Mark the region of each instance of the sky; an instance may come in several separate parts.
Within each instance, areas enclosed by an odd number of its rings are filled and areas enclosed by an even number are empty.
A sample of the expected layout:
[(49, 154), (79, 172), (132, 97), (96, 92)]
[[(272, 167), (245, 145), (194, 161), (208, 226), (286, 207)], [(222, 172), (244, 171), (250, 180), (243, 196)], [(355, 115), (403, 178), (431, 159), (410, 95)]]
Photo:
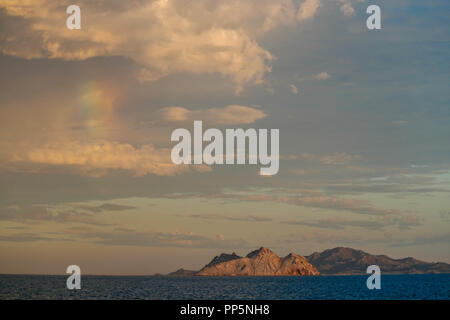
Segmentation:
[[(76, 1), (81, 9), (81, 30), (66, 29), (67, 7), (72, 1), (56, 0), (0, 0), (0, 273), (63, 274), (69, 264), (79, 265), (83, 274), (140, 274), (168, 273), (179, 268), (199, 269), (221, 252), (244, 254), (265, 245), (281, 256), (293, 252), (304, 255), (341, 245), (398, 258), (411, 256), (427, 261), (450, 262), (450, 80), (448, 1), (280, 0), (194, 0)], [(193, 129), (193, 120), (202, 120), (204, 128), (280, 129), (280, 167), (277, 175), (260, 176), (260, 165), (174, 165), (171, 160), (171, 132), (177, 128)], [(368, 30), (366, 9), (372, 3), (381, 7), (382, 30)]]

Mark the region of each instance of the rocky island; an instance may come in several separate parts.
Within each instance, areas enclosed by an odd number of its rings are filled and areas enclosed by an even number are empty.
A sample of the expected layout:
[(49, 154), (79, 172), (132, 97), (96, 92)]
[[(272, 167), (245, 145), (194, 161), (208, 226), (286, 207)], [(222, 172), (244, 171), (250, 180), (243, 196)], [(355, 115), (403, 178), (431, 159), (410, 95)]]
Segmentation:
[(180, 269), (167, 275), (180, 277), (193, 276), (302, 276), (329, 275), (365, 275), (368, 265), (376, 265), (380, 267), (382, 274), (412, 274), (435, 273), (450, 273), (450, 265), (442, 262), (425, 262), (411, 257), (400, 259), (394, 259), (384, 255), (373, 255), (360, 250), (349, 248), (339, 247), (314, 253), (308, 256), (302, 256), (291, 252), (285, 257), (280, 257), (267, 248), (262, 247), (242, 257), (233, 252), (232, 254), (223, 253), (215, 257), (199, 271)]
[[(260, 249), (251, 252), (244, 257), (240, 257), (234, 253), (230, 254), (222, 254), (216, 257), (209, 263), (199, 271), (193, 274), (199, 276), (306, 276), (319, 275), (317, 269), (312, 265), (302, 256), (292, 253), (282, 258), (278, 256), (268, 248), (261, 247)], [(184, 272), (178, 272), (179, 275)]]

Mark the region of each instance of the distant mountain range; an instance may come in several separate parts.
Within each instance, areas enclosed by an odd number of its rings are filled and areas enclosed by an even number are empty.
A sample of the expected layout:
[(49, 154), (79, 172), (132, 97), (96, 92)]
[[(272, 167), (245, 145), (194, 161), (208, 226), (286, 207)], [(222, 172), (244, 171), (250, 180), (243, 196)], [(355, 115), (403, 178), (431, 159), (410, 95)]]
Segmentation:
[(319, 253), (317, 252), (305, 257), (305, 258), (319, 270), (322, 275), (364, 274), (366, 274), (367, 265), (376, 265), (380, 267), (382, 273), (395, 274), (412, 274), (435, 273), (450, 273), (450, 264), (438, 262), (432, 263), (421, 261), (411, 257), (400, 259), (393, 259), (385, 255), (373, 255), (360, 250), (350, 248), (338, 247), (339, 248), (329, 249)]
[(172, 276), (288, 276), (331, 275), (347, 275), (366, 274), (367, 265), (376, 265), (380, 267), (382, 274), (412, 274), (435, 273), (450, 273), (450, 264), (440, 262), (432, 263), (424, 262), (410, 257), (402, 259), (393, 259), (385, 255), (372, 255), (363, 251), (350, 248), (339, 247), (321, 252), (317, 252), (305, 257), (292, 253), (283, 258), (279, 257), (268, 248), (261, 247), (260, 249), (250, 252), (246, 257), (242, 257), (233, 252), (232, 254), (223, 253), (215, 257), (199, 271), (180, 269), (167, 275)]

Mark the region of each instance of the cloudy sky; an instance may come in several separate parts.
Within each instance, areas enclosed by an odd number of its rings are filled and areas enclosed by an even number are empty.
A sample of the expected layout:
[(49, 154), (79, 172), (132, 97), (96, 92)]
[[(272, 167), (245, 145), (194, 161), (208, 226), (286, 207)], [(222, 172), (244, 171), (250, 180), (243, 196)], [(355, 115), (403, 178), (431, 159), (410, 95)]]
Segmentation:
[[(450, 262), (450, 184), (449, 3), (445, 0), (424, 1), (304, 0), (156, 0), (80, 0), (76, 2), (81, 8), (81, 30), (66, 29), (68, 0), (0, 0), (0, 273), (42, 273), (63, 274), (68, 264), (80, 265), (83, 274), (138, 274), (167, 273), (180, 267), (198, 269), (220, 252), (246, 253), (255, 247), (268, 246), (281, 255), (293, 252), (305, 255), (337, 246), (347, 246), (397, 258), (412, 256), (424, 260)], [(171, 161), (171, 132), (176, 128), (193, 128), (193, 120), (202, 120), (204, 128), (278, 128), (280, 132), (280, 171), (273, 177), (259, 176), (259, 165), (175, 166)], [(367, 30), (367, 5), (379, 4), (382, 14), (382, 30)]]

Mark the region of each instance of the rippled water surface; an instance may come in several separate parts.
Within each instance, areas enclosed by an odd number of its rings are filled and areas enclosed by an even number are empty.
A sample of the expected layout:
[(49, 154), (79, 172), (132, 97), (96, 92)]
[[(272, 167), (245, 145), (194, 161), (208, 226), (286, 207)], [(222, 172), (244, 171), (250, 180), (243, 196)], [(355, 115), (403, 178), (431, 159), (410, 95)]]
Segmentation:
[(450, 299), (450, 274), (443, 275), (382, 275), (381, 282), (382, 290), (368, 290), (366, 286), (367, 276), (327, 276), (305, 277), (188, 277), (184, 278), (164, 277), (128, 276), (82, 276), (81, 285), (81, 290), (66, 290), (66, 276), (12, 275), (0, 275), (0, 299), (446, 299)]

